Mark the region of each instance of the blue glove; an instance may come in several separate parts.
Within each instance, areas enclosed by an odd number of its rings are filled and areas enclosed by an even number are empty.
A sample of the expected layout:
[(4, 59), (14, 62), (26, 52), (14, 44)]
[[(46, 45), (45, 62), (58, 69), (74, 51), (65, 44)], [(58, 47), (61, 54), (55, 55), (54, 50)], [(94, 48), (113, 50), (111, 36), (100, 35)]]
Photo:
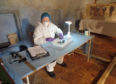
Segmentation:
[(50, 37), (45, 39), (47, 40), (45, 41), (51, 42), (55, 39)]
[(59, 33), (58, 37), (59, 35), (59, 39), (63, 39), (64, 37), (62, 33)]

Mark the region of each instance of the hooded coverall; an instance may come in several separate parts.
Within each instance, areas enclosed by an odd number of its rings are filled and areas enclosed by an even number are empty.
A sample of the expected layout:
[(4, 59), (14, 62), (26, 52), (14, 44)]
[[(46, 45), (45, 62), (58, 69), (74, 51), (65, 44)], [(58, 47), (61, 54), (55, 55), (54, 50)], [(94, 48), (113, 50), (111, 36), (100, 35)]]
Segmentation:
[[(46, 43), (46, 38), (52, 37), (53, 39), (55, 37), (55, 33), (56, 34), (62, 33), (63, 34), (62, 30), (56, 26), (56, 25), (51, 22), (50, 22), (48, 26), (47, 27), (45, 26), (41, 23), (39, 23), (39, 24), (35, 29), (33, 37), (34, 37), (34, 44), (36, 45), (40, 45)], [(54, 66), (55, 68), (56, 63), (61, 64), (63, 63), (64, 56), (59, 57), (56, 61), (55, 61), (47, 65), (46, 68), (48, 72), (53, 72), (54, 70)]]

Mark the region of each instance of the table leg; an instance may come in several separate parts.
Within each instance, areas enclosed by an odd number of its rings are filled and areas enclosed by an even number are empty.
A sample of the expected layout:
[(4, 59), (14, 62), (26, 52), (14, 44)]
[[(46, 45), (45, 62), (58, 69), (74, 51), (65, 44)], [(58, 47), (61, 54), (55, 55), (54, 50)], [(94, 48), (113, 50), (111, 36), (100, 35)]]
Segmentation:
[(29, 76), (26, 77), (27, 84), (30, 84), (29, 80)]
[(88, 45), (89, 43), (88, 50), (88, 57), (87, 59), (88, 63), (91, 55), (91, 46), (92, 48), (91, 44), (92, 46), (92, 40), (89, 40)]

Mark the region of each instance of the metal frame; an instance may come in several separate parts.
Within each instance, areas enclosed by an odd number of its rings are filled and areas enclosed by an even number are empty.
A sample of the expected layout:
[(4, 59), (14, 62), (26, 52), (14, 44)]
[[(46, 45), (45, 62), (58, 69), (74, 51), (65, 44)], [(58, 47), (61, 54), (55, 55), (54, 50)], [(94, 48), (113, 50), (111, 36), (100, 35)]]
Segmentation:
[(18, 32), (17, 32), (19, 40), (21, 40), (21, 32), (22, 34), (21, 27), (21, 22), (19, 16), (19, 12), (16, 10), (0, 10), (0, 14), (13, 14), (16, 25)]

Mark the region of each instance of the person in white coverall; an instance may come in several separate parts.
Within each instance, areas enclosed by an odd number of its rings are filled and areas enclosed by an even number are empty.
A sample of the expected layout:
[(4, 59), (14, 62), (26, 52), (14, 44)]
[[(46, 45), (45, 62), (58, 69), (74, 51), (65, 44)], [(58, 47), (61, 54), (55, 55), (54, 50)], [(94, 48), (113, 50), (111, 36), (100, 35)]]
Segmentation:
[[(63, 33), (61, 29), (56, 26), (56, 25), (51, 22), (51, 16), (47, 13), (46, 12), (42, 14), (41, 17), (41, 21), (37, 27), (36, 28), (34, 32), (34, 36), (33, 34), (34, 38), (34, 43), (35, 45), (39, 45), (43, 44), (47, 42), (52, 42), (54, 39), (56, 33), (60, 39), (63, 39)], [(56, 64), (57, 63), (62, 66), (64, 67), (68, 66), (63, 62), (64, 56), (63, 56), (61, 57), (60, 57), (55, 61), (47, 65), (46, 70), (49, 76), (52, 77), (56, 77), (56, 76), (54, 72), (54, 68)]]

